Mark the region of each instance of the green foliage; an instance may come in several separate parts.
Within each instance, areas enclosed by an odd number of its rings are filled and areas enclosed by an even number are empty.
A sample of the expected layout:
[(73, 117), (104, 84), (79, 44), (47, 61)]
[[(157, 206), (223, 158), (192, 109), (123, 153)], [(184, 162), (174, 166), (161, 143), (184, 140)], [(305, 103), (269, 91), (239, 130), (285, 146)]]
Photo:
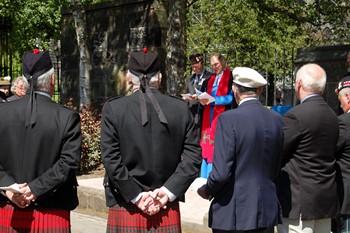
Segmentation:
[[(81, 121), (82, 143), (81, 163), (80, 170), (82, 172), (87, 172), (95, 169), (101, 165), (101, 156), (100, 158), (101, 153), (100, 144), (101, 116), (96, 109), (88, 108), (86, 106), (82, 106), (80, 114)], [(66, 104), (66, 106), (75, 110), (77, 109), (73, 105), (73, 99), (70, 99)]]
[(65, 0), (37, 1), (38, 0), (2, 0), (0, 3), (0, 16), (8, 18), (12, 25), (12, 32), (11, 36), (13, 48), (19, 58), (26, 50), (32, 50), (34, 46), (43, 49), (48, 49), (49, 45), (50, 39), (58, 39), (60, 34), (60, 29), (61, 11), (62, 7), (68, 6), (69, 1)]
[(200, 51), (209, 54), (217, 51), (232, 57), (237, 48), (252, 48), (256, 51), (263, 51), (268, 47), (280, 50), (283, 46), (298, 47), (304, 44), (304, 38), (301, 34), (301, 29), (288, 18), (276, 12), (270, 13), (266, 12), (258, 2), (261, 1), (223, 1), (204, 0), (196, 2), (188, 9), (187, 24), (188, 48), (189, 54), (196, 51)]
[(350, 3), (344, 0), (336, 1), (317, 1), (309, 0), (305, 1), (295, 0), (288, 1), (282, 0), (191, 0), (188, 5), (186, 29), (187, 29), (187, 56), (196, 51), (209, 55), (217, 51), (223, 54), (229, 66), (247, 65), (260, 70), (262, 64), (268, 64), (268, 72), (278, 77), (285, 72), (279, 68), (284, 66), (285, 61), (292, 61), (293, 51), (298, 48), (302, 47), (332, 45), (350, 43), (350, 35), (344, 33), (349, 31), (350, 25)]
[[(12, 29), (11, 34), (11, 39), (13, 51), (16, 59), (20, 61), (22, 54), (26, 51), (32, 50), (35, 47), (48, 50), (49, 49), (50, 39), (56, 40), (60, 39), (61, 27), (61, 10), (70, 6), (70, 0), (50, 0), (46, 1), (30, 0), (0, 0), (0, 17), (6, 18), (11, 24)], [(105, 0), (81, 0), (82, 3), (89, 4), (101, 2)]]

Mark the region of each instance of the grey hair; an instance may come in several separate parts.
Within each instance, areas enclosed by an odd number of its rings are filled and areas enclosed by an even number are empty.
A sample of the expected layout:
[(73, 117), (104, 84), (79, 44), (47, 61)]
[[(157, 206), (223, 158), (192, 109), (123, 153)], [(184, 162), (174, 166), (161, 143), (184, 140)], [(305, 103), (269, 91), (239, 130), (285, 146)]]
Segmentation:
[(220, 53), (215, 53), (210, 56), (210, 60), (214, 57), (215, 57), (222, 63), (226, 62), (225, 61), (223, 55)]
[(15, 89), (19, 84), (22, 80), (23, 84), (21, 90), (26, 93), (27, 92), (29, 88), (29, 84), (27, 79), (23, 76), (20, 76), (16, 78), (13, 82), (11, 86), (11, 89), (10, 89), (12, 93), (15, 93)]
[[(128, 75), (130, 75), (131, 81), (134, 84), (140, 84), (140, 80), (139, 77), (133, 74), (128, 70)], [(153, 76), (151, 78), (149, 84), (151, 87), (154, 84), (158, 84), (159, 78), (159, 72), (158, 72)]]
[(50, 70), (38, 77), (36, 85), (35, 84), (34, 89), (38, 91), (49, 92), (51, 87), (51, 78), (54, 73), (54, 68), (51, 68)]
[(347, 94), (350, 94), (350, 88), (344, 88), (337, 94), (343, 97)]
[(307, 91), (318, 94), (322, 94), (324, 91), (326, 83), (326, 74), (325, 72), (319, 65), (311, 63), (312, 64), (307, 64), (301, 67), (297, 72), (296, 76), (296, 80), (302, 80), (302, 86), (305, 91)]

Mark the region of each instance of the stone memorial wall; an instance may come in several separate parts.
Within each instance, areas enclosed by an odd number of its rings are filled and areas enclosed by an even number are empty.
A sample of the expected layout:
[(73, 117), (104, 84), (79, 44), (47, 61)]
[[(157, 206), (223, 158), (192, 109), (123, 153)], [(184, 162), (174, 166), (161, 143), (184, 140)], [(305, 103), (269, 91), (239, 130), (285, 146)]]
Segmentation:
[[(347, 71), (346, 59), (348, 51), (350, 51), (350, 45), (340, 45), (338, 46), (312, 47), (308, 48), (302, 48), (298, 49), (296, 58), (295, 63), (295, 70), (297, 70), (303, 65), (307, 63), (314, 63), (318, 64), (325, 69), (327, 76), (327, 82), (325, 91), (323, 96), (332, 109), (338, 114), (340, 109), (339, 106), (338, 99), (334, 92), (337, 85), (339, 81)], [(295, 105), (297, 101), (295, 99), (293, 104)]]
[[(166, 22), (167, 18), (165, 8), (157, 1), (133, 0), (119, 0), (117, 1), (93, 5), (86, 8), (87, 28), (87, 33), (86, 37), (92, 60), (91, 85), (92, 103), (99, 108), (104, 101), (114, 96), (123, 95), (128, 91), (125, 79), (129, 51), (140, 50), (144, 47), (148, 47), (151, 50), (157, 50), (162, 60), (166, 59), (165, 44), (167, 26)], [(69, 98), (73, 98), (73, 102), (75, 105), (79, 104), (80, 95), (79, 84), (79, 51), (76, 40), (76, 35), (73, 16), (71, 11), (68, 9), (63, 12), (62, 23), (61, 54), (61, 87), (61, 102), (65, 103)]]

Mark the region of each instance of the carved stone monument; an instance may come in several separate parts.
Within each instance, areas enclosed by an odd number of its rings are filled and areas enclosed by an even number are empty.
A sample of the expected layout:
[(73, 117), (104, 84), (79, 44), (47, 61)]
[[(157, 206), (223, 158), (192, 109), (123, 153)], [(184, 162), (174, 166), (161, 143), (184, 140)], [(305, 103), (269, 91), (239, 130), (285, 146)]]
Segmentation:
[[(144, 47), (148, 47), (148, 50), (157, 50), (162, 60), (165, 60), (165, 43), (167, 28), (167, 20), (166, 11), (159, 1), (131, 0), (118, 0), (120, 1), (109, 2), (93, 5), (86, 8), (87, 41), (91, 54), (92, 65), (91, 80), (91, 92), (92, 98), (91, 103), (98, 108), (107, 99), (119, 95), (123, 95), (128, 92), (125, 78), (128, 58), (130, 51), (136, 50), (140, 50)], [(71, 11), (64, 11), (62, 18), (61, 59), (62, 68), (61, 66), (61, 102), (64, 103), (72, 97), (74, 105), (78, 105), (80, 96), (79, 83), (79, 51), (76, 40), (76, 35), (73, 16)]]

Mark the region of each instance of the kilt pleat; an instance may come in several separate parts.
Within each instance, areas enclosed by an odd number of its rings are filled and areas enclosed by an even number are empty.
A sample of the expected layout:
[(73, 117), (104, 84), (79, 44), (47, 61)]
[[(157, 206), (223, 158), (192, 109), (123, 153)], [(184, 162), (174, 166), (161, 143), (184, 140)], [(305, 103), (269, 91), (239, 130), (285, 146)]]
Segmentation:
[(156, 215), (149, 216), (138, 209), (136, 205), (128, 203), (118, 204), (114, 206), (109, 208), (108, 218), (107, 223), (107, 233), (143, 233), (147, 232), (158, 233), (177, 233), (181, 232), (181, 223), (179, 205), (178, 201), (173, 203), (167, 203), (167, 209), (163, 209), (159, 211)]
[(51, 209), (40, 207), (28, 207), (24, 209), (19, 208), (5, 202), (0, 202), (0, 232), (3, 233), (70, 233), (70, 211), (68, 210)]

